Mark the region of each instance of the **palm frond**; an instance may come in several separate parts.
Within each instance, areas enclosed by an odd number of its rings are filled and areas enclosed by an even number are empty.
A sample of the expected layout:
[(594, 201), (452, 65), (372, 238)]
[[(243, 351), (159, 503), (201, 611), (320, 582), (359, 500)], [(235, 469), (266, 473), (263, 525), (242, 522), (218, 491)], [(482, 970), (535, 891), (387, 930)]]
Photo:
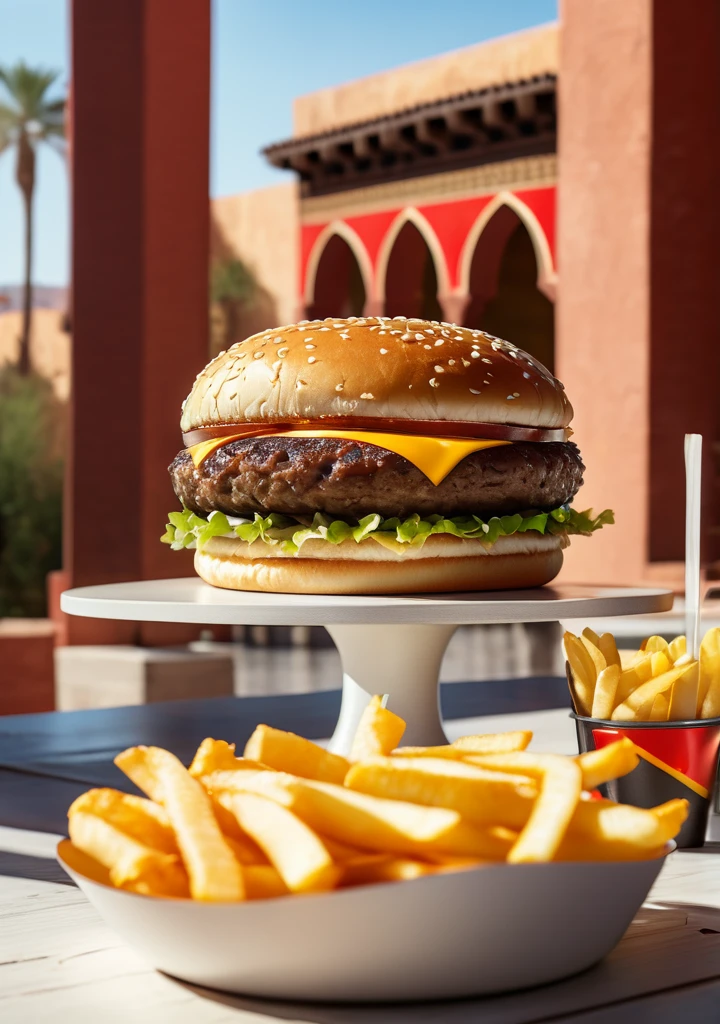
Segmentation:
[(0, 81), (18, 109), (18, 114), (25, 120), (40, 121), (43, 110), (49, 105), (46, 95), (61, 73), (51, 69), (29, 67), (23, 60), (11, 66), (0, 66)]

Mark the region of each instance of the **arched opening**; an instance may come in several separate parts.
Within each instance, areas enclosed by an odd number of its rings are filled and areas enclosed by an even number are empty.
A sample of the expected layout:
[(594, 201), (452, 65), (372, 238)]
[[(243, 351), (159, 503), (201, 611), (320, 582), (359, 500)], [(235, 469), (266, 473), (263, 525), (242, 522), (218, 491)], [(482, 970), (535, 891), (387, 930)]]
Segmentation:
[(471, 300), (466, 316), (466, 324), (510, 341), (531, 354), (552, 371), (554, 367), (554, 305), (537, 287), (538, 268), (532, 240), (526, 226), (514, 211), (507, 206), (501, 206), (488, 222), (478, 240), (471, 264), (469, 286)]
[(314, 287), (313, 301), (306, 314), (309, 319), (322, 319), (332, 317), (345, 318), (351, 316), (361, 316), (365, 305), (366, 296), (362, 273), (357, 259), (347, 241), (338, 234), (333, 234), (328, 240), (322, 252), (317, 268)]
[(437, 299), (438, 283), (434, 262), (428, 245), (418, 228), (408, 220), (401, 229), (394, 242), (387, 265), (385, 288), (385, 316), (400, 316), (433, 320), (442, 320), (442, 311)]

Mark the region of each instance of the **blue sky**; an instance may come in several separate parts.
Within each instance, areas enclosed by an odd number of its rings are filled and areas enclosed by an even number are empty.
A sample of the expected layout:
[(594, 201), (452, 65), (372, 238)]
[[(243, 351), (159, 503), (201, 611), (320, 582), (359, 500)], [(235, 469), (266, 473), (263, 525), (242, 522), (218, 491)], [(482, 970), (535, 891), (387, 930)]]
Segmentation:
[[(270, 167), (259, 154), (260, 147), (291, 135), (292, 100), (295, 96), (554, 19), (557, 15), (557, 0), (442, 0), (361, 0), (214, 0), (211, 194), (223, 195), (267, 185), (285, 178), (285, 174)], [(0, 65), (24, 59), (29, 63), (59, 69), (63, 83), (69, 76), (66, 0), (0, 0)], [(68, 181), (64, 164), (53, 152), (40, 155), (36, 199), (36, 232), (35, 281), (47, 284), (66, 284), (69, 264)], [(22, 213), (11, 154), (0, 155), (0, 286), (20, 281), (22, 252)]]

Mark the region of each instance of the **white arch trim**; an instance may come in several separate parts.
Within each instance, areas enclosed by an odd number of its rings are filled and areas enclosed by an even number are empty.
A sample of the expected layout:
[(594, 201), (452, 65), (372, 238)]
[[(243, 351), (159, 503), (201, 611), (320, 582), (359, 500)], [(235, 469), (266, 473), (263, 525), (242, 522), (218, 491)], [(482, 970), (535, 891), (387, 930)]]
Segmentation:
[(494, 215), (502, 206), (506, 206), (515, 212), (528, 231), (533, 245), (538, 270), (537, 281), (538, 289), (554, 302), (557, 288), (557, 274), (547, 238), (541, 224), (532, 210), (512, 192), (505, 191), (497, 194), (478, 216), (466, 239), (461, 253), (459, 271), (459, 290), (466, 295), (470, 293), (470, 276), (473, 257), (479, 240), (486, 226)]
[(437, 281), (437, 292), (440, 297), (450, 291), (449, 275), (445, 255), (435, 232), (423, 214), (412, 206), (401, 211), (392, 223), (381, 243), (377, 261), (376, 278), (376, 294), (379, 300), (384, 301), (385, 297), (387, 272), (390, 256), (397, 237), (406, 223), (412, 223), (419, 231), (429, 248), (434, 264)]
[(359, 266), (365, 291), (366, 301), (373, 296), (373, 277), (372, 264), (368, 253), (359, 235), (345, 222), (341, 220), (335, 220), (325, 226), (316, 239), (309, 255), (305, 275), (304, 300), (307, 309), (313, 304), (318, 267), (325, 247), (333, 235), (338, 235), (347, 243), (356, 259)]

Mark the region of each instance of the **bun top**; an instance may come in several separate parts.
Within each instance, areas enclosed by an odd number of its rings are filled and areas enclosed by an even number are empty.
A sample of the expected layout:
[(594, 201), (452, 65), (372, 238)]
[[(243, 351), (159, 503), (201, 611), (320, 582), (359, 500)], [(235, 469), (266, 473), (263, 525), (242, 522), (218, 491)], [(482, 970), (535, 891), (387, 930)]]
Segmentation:
[(185, 431), (225, 424), (313, 422), (328, 417), (378, 421), (378, 428), (384, 419), (506, 424), (540, 428), (563, 428), (571, 422), (573, 411), (560, 382), (538, 361), (514, 345), (477, 330), (439, 322), (397, 317), (355, 317), (308, 321), (259, 333), (221, 353), (201, 372), (183, 406), (181, 429)]

